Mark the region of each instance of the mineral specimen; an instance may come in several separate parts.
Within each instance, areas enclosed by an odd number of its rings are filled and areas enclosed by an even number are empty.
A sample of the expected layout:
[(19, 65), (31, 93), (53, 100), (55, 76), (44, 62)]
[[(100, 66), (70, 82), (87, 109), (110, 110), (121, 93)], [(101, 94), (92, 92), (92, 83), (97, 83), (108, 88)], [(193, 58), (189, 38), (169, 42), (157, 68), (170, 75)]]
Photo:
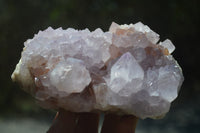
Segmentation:
[(20, 83), (26, 91), (32, 94), (39, 102), (43, 107), (56, 109), (63, 108), (70, 111), (79, 112), (104, 111), (131, 114), (141, 118), (156, 118), (162, 116), (168, 112), (172, 101), (177, 97), (179, 89), (183, 81), (183, 77), (181, 68), (171, 55), (175, 48), (171, 41), (168, 39), (162, 42), (158, 43), (159, 39), (159, 35), (153, 31), (147, 26), (140, 22), (135, 24), (125, 25), (112, 24), (108, 32), (104, 32), (100, 29), (91, 32), (87, 29), (83, 30), (77, 30), (70, 28), (64, 30), (61, 28), (55, 29), (49, 28), (36, 34), (33, 39), (29, 39), (24, 43), (25, 47), (22, 53), (22, 56), (12, 75), (12, 79)]

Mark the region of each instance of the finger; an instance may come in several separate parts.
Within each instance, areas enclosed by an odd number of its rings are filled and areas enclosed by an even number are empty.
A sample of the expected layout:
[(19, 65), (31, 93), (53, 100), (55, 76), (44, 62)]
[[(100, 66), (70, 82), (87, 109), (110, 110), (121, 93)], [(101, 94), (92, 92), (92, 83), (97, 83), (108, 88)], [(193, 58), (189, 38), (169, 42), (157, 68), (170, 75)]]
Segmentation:
[(56, 114), (55, 120), (54, 120), (52, 125), (48, 131), (46, 132), (49, 133), (74, 133), (76, 124), (77, 116), (77, 114), (75, 113), (69, 112), (62, 109), (61, 108), (58, 114)]
[(98, 133), (99, 116), (99, 114), (93, 113), (79, 113), (79, 116), (75, 131), (75, 133)]
[(137, 122), (137, 118), (134, 116), (128, 115), (124, 116), (120, 116), (112, 114), (109, 114), (105, 115), (105, 116), (102, 128), (101, 133), (135, 133), (136, 124)]

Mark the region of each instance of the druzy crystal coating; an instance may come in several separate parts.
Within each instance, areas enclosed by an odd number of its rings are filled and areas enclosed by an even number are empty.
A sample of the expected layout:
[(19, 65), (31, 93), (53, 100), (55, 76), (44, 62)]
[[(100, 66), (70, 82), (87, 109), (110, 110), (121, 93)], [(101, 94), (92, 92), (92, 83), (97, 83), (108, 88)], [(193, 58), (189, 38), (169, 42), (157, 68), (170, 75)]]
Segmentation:
[(24, 44), (25, 46), (22, 53), (22, 56), (12, 76), (13, 80), (18, 82), (23, 86), (24, 90), (32, 94), (39, 102), (41, 106), (54, 109), (63, 108), (70, 111), (77, 112), (90, 112), (94, 111), (107, 112), (112, 112), (120, 114), (129, 114), (134, 115), (140, 118), (156, 118), (162, 116), (168, 112), (172, 101), (176, 98), (183, 80), (182, 70), (171, 54), (176, 49), (169, 39), (159, 43), (159, 35), (153, 31), (147, 26), (139, 22), (135, 24), (125, 25), (119, 25), (113, 22), (108, 32), (104, 32), (99, 28), (92, 32), (87, 29), (83, 30), (77, 30), (70, 28), (63, 30), (62, 28), (54, 29), (50, 27), (43, 31), (39, 31), (32, 39), (27, 40)]

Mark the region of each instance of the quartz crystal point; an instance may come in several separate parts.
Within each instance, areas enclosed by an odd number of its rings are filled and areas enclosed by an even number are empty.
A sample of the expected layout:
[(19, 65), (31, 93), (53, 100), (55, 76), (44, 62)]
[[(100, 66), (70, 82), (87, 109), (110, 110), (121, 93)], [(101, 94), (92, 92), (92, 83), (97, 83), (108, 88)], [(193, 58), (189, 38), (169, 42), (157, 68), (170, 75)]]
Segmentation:
[(32, 94), (37, 100), (42, 107), (55, 109), (62, 108), (70, 111), (79, 112), (101, 111), (112, 112), (120, 114), (129, 114), (134, 115), (140, 118), (157, 118), (165, 115), (169, 110), (171, 102), (176, 98), (183, 80), (182, 70), (171, 54), (175, 48), (171, 41), (168, 39), (162, 42), (158, 43), (159, 39), (159, 35), (153, 31), (147, 26), (140, 22), (135, 24), (126, 25), (119, 25), (113, 22), (108, 32), (104, 32), (99, 28), (91, 32), (87, 29), (83, 30), (77, 30), (70, 28), (64, 30), (61, 28), (55, 29), (49, 28), (36, 34), (32, 39), (27, 40), (24, 44), (23, 54), (12, 75), (13, 80), (21, 84), (24, 90)]

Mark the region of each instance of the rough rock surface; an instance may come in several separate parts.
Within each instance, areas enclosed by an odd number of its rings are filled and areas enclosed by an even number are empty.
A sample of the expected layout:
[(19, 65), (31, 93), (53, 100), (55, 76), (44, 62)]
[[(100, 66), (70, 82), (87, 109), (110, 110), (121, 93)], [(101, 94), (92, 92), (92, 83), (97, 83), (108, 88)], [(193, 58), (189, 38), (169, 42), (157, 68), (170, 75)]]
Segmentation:
[(71, 111), (78, 112), (103, 111), (110, 111), (123, 114), (131, 114), (141, 118), (156, 118), (162, 116), (169, 111), (171, 102), (177, 97), (179, 89), (183, 81), (183, 77), (181, 68), (170, 54), (174, 51), (175, 47), (169, 39), (159, 43), (159, 35), (153, 31), (147, 26), (140, 22), (135, 24), (125, 25), (112, 24), (108, 32), (104, 32), (100, 29), (91, 32), (87, 29), (83, 30), (77, 30), (70, 28), (64, 30), (61, 28), (55, 29), (49, 28), (36, 34), (33, 39), (29, 39), (24, 43), (25, 47), (22, 53), (21, 59), (12, 75), (12, 79), (18, 82), (23, 86), (24, 90), (32, 94), (39, 102), (43, 107), (50, 108), (64, 108)]

